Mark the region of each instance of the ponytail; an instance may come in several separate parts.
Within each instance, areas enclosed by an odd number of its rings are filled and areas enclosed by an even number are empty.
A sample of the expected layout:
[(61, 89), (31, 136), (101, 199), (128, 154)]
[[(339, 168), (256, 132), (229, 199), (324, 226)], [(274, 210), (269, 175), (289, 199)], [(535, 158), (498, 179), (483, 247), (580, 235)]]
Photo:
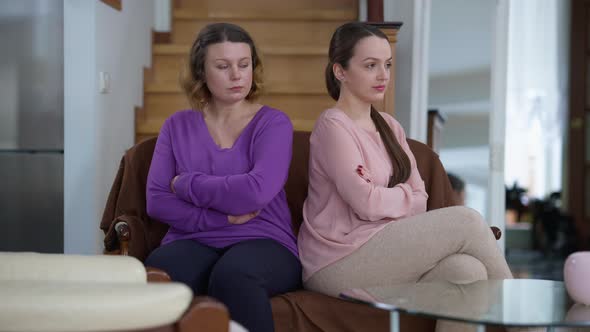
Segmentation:
[(326, 68), (325, 73), (326, 86), (329, 94), (333, 99), (337, 101), (339, 99), (340, 93), (340, 82), (337, 80), (333, 71), (333, 67), (334, 63), (330, 60)]
[(400, 183), (406, 182), (410, 175), (411, 171), (411, 164), (409, 158), (394, 135), (392, 129), (378, 111), (371, 105), (371, 117), (381, 137), (392, 164), (392, 175), (389, 180), (387, 187), (391, 188)]

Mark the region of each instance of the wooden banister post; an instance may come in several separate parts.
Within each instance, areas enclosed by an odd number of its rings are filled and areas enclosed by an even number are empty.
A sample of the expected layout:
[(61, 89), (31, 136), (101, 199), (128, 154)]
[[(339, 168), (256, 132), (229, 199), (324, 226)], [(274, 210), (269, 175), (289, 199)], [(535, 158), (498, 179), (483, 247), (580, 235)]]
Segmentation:
[(367, 20), (370, 22), (383, 22), (384, 17), (383, 8), (383, 0), (367, 0)]
[(444, 124), (446, 120), (445, 116), (441, 112), (436, 109), (428, 110), (427, 145), (433, 150), (437, 153), (439, 153), (441, 142), (441, 135)]

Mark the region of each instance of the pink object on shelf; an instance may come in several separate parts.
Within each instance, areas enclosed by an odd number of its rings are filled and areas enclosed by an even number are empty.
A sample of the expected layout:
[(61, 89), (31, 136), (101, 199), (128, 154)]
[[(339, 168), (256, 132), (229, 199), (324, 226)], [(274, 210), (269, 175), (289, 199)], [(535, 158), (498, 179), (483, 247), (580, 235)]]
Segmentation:
[(564, 279), (567, 291), (572, 299), (578, 303), (581, 303), (585, 305), (590, 305), (590, 251), (584, 251), (582, 252), (577, 252), (570, 255), (567, 259), (564, 266)]

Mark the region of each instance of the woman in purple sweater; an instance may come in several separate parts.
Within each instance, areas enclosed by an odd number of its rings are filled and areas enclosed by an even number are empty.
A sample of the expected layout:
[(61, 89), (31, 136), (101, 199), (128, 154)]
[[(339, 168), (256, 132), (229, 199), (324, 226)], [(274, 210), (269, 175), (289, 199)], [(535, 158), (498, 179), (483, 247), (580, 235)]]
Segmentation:
[(293, 128), (289, 118), (281, 111), (253, 102), (260, 93), (262, 68), (254, 43), (246, 31), (235, 25), (224, 23), (207, 25), (199, 34), (190, 51), (188, 72), (183, 83), (184, 89), (195, 110), (179, 111), (165, 121), (158, 138), (148, 177), (147, 190), (147, 209), (150, 216), (171, 226), (161, 245), (146, 259), (146, 265), (163, 269), (175, 280), (188, 284), (196, 294), (207, 294), (220, 300), (228, 306), (231, 317), (251, 331), (274, 331), (269, 296), (299, 288), (301, 269), (284, 189), (291, 158)]

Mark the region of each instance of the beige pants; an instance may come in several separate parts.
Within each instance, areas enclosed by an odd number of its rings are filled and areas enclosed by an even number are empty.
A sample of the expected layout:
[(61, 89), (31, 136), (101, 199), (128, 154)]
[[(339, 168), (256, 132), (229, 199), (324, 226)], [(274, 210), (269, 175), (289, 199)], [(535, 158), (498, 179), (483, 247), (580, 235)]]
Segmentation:
[(305, 284), (306, 288), (337, 297), (340, 292), (352, 288), (362, 288), (392, 284), (422, 282), (436, 280), (444, 280), (456, 283), (468, 283), (480, 280), (513, 278), (505, 259), (498, 246), (492, 232), (479, 213), (474, 210), (463, 207), (451, 207), (435, 210), (393, 222), (376, 234), (367, 242), (353, 253), (315, 273)]
[[(336, 297), (343, 291), (352, 288), (363, 288), (392, 284), (422, 282), (437, 280), (444, 280), (456, 283), (469, 283), (479, 280), (513, 278), (504, 256), (498, 246), (491, 230), (480, 214), (471, 209), (463, 207), (450, 207), (432, 211), (393, 222), (376, 234), (366, 243), (350, 255), (320, 270), (303, 284), (306, 288)], [(475, 330), (472, 326), (457, 323), (440, 321), (437, 325), (437, 331), (462, 331)]]

